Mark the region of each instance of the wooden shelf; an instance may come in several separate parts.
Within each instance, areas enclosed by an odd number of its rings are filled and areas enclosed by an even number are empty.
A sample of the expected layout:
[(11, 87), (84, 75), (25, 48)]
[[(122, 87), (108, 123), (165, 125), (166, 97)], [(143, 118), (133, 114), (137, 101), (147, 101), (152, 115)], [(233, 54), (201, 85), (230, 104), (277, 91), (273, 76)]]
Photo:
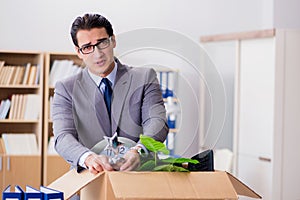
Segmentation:
[(39, 120), (30, 120), (14, 119), (3, 119), (5, 120), (0, 120), (0, 124), (17, 124), (15, 123), (20, 124), (32, 124), (39, 123)]
[(203, 36), (200, 38), (200, 42), (202, 43), (211, 42), (224, 41), (237, 40), (241, 40), (254, 39), (263, 38), (274, 37), (275, 35), (275, 29), (268, 29), (266, 30), (251, 31), (245, 32), (235, 33), (219, 34), (217, 35)]
[(49, 119), (50, 115), (50, 111), (49, 98), (54, 95), (54, 86), (50, 86), (49, 83), (50, 71), (54, 60), (71, 60), (77, 65), (82, 67), (83, 63), (81, 59), (79, 59), (77, 55), (73, 53), (52, 53), (50, 52), (45, 54), (45, 58), (44, 89), (44, 119), (43, 126), (44, 124), (43, 130), (44, 134), (43, 143), (43, 167), (44, 165), (43, 174), (43, 185), (47, 185), (57, 178), (62, 175), (69, 170), (70, 166), (67, 162), (63, 160), (63, 158), (58, 155), (48, 155), (48, 145), (49, 139), (53, 134), (52, 125), (52, 121), (53, 120)]
[(38, 85), (0, 85), (0, 89), (7, 89), (5, 88), (10, 89), (40, 89), (40, 86)]
[[(33, 106), (39, 107), (39, 118), (35, 120), (13, 119), (4, 119), (0, 120), (0, 136), (4, 133), (14, 134), (31, 133), (35, 133), (39, 152), (37, 155), (7, 155), (3, 145), (1, 144), (2, 148), (1, 153), (2, 165), (1, 176), (0, 189), (2, 189), (8, 185), (15, 185), (17, 184), (23, 187), (26, 185), (30, 185), (34, 187), (38, 187), (41, 185), (42, 175), (42, 149), (43, 105), (43, 91), (44, 57), (43, 53), (39, 52), (13, 51), (6, 51), (0, 50), (0, 60), (5, 62), (5, 66), (13, 66), (17, 67), (22, 66), (26, 67), (28, 62), (33, 66), (39, 66), (38, 71), (38, 76), (37, 84), (30, 85), (16, 84), (0, 84), (0, 101), (7, 99), (11, 99), (12, 95), (21, 94), (19, 95), (37, 94), (39, 104)], [(12, 76), (17, 75), (14, 72)]]

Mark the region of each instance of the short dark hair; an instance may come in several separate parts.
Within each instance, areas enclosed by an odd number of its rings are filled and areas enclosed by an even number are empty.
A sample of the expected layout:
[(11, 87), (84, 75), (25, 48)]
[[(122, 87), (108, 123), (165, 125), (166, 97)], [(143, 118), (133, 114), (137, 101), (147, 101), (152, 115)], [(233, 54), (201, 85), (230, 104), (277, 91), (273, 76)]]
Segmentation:
[(74, 44), (74, 45), (78, 47), (78, 43), (76, 35), (79, 30), (89, 30), (93, 28), (105, 28), (107, 33), (109, 36), (109, 37), (113, 35), (113, 29), (111, 24), (106, 18), (101, 15), (97, 14), (86, 14), (82, 17), (77, 17), (73, 23), (72, 22), (71, 33), (72, 40)]

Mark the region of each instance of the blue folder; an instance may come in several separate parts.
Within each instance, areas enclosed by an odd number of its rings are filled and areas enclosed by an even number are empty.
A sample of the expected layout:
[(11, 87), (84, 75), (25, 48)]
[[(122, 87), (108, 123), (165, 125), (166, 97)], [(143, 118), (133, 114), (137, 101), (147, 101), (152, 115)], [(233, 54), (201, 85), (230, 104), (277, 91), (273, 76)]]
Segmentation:
[(11, 185), (10, 185), (8, 186), (7, 186), (5, 190), (2, 193), (2, 200), (10, 199), (23, 200), (24, 198), (24, 192), (21, 187), (17, 185), (14, 187), (14, 191), (11, 190)]
[(49, 200), (53, 199), (58, 200), (58, 199), (60, 200), (64, 200), (63, 192), (58, 191), (47, 187), (41, 186), (40, 185), (40, 190), (43, 194), (44, 200)]
[(43, 193), (42, 193), (38, 190), (30, 186), (26, 186), (26, 189), (24, 193), (24, 200), (30, 200), (28, 199), (32, 200), (34, 199), (39, 200), (43, 200)]

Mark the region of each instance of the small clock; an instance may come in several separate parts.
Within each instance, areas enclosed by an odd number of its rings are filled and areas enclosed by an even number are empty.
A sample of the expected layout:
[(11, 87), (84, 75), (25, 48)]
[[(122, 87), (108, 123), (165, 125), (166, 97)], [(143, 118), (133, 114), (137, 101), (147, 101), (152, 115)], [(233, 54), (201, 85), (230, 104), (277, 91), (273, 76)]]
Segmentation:
[(101, 141), (96, 144), (91, 150), (97, 154), (101, 155), (105, 155), (109, 157), (109, 161), (112, 166), (115, 170), (119, 170), (119, 168), (124, 161), (125, 161), (123, 157), (128, 150), (136, 145), (136, 142), (127, 138), (122, 137), (118, 137), (116, 133), (111, 137), (106, 137)]

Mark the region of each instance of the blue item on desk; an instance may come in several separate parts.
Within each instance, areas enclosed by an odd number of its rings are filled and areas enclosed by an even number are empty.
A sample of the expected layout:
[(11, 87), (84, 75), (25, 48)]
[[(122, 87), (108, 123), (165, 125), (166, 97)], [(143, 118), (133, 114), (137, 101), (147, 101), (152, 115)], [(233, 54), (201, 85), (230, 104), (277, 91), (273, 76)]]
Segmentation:
[(11, 199), (23, 200), (24, 198), (24, 192), (21, 187), (17, 185), (14, 187), (14, 191), (11, 191), (11, 185), (10, 185), (8, 186), (7, 186), (5, 190), (2, 193), (2, 200)]

